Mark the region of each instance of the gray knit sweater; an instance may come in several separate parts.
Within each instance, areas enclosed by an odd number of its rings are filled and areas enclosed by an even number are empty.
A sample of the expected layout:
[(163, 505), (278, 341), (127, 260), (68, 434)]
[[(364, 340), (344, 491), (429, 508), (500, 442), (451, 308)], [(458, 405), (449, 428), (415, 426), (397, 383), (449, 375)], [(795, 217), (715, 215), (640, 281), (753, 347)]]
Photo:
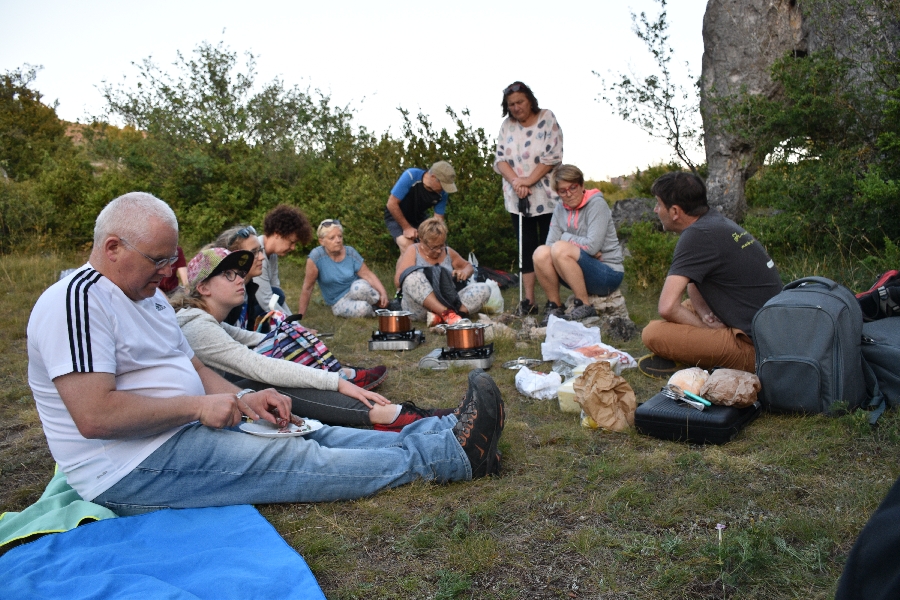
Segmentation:
[(559, 240), (570, 242), (580, 247), (593, 257), (598, 251), (602, 253), (600, 261), (616, 271), (624, 272), (623, 262), (624, 258), (609, 208), (600, 190), (585, 190), (588, 197), (587, 203), (579, 209), (567, 209), (561, 201), (555, 207), (546, 244), (551, 245)]
[(336, 391), (340, 378), (339, 374), (309, 367), (286, 360), (274, 359), (257, 353), (250, 349), (262, 341), (266, 334), (244, 330), (224, 323), (218, 323), (212, 315), (197, 307), (179, 310), (176, 316), (179, 326), (198, 359), (207, 366), (225, 371), (249, 379), (281, 387), (311, 388)]

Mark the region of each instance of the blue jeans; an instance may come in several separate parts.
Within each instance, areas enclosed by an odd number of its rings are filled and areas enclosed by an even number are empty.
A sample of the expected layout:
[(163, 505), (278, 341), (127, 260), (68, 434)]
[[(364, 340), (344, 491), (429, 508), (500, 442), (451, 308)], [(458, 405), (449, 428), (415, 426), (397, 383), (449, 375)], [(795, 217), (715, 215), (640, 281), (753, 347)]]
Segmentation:
[[(616, 271), (604, 263), (590, 255), (586, 251), (581, 250), (579, 255), (578, 264), (582, 271), (588, 295), (606, 296), (615, 291), (621, 284), (624, 278), (624, 272)], [(560, 278), (560, 282), (567, 287), (569, 287), (567, 283)]]
[(402, 485), (420, 479), (442, 483), (471, 479), (471, 466), (452, 430), (457, 418), (450, 416), (421, 419), (407, 426), (399, 433), (326, 426), (305, 436), (274, 439), (251, 435), (235, 429), (213, 429), (196, 423), (184, 427), (125, 477), (93, 500), (122, 516), (139, 514), (165, 508), (184, 508), (231, 505), (349, 500), (371, 495), (383, 489)]

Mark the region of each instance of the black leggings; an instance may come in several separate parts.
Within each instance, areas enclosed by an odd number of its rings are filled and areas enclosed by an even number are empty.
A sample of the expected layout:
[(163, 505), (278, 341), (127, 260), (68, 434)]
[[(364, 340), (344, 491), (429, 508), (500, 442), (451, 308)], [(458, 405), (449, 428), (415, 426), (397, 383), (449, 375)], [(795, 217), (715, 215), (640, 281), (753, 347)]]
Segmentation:
[(281, 386), (273, 386), (268, 384), (245, 379), (234, 383), (239, 387), (260, 390), (272, 387), (292, 400), (292, 412), (298, 416), (315, 419), (329, 425), (354, 426), (370, 426), (369, 409), (360, 401), (335, 391), (304, 388), (293, 388)]
[[(552, 212), (547, 214), (522, 218), (522, 273), (534, 273), (533, 256), (534, 251), (541, 245), (545, 244), (549, 233), (550, 225), (552, 218)], [(513, 226), (518, 242), (519, 230), (519, 215), (510, 213)]]

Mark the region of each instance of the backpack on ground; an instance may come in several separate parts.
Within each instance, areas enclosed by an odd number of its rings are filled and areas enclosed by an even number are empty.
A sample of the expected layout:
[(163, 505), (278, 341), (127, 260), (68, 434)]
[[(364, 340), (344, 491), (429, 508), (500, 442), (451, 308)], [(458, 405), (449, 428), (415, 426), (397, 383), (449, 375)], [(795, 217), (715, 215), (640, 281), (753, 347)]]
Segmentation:
[(868, 421), (873, 424), (885, 409), (900, 406), (900, 355), (900, 315), (864, 324), (862, 330), (863, 337), (861, 349), (868, 378), (869, 395), (872, 399), (870, 405), (873, 410)]
[(756, 314), (751, 325), (756, 354), (756, 369), (762, 385), (760, 400), (767, 410), (829, 414), (840, 408), (854, 410), (863, 404), (867, 396), (860, 345), (862, 337), (862, 317), (859, 303), (848, 289), (826, 278), (808, 277), (789, 283), (782, 292), (769, 300)]
[(489, 280), (495, 281), (502, 291), (518, 283), (518, 276), (507, 272), (487, 267), (479, 266), (475, 268), (474, 279), (478, 282), (485, 282)]
[(855, 294), (859, 302), (864, 321), (868, 322), (889, 317), (900, 316), (900, 270), (891, 270), (881, 274), (869, 290)]

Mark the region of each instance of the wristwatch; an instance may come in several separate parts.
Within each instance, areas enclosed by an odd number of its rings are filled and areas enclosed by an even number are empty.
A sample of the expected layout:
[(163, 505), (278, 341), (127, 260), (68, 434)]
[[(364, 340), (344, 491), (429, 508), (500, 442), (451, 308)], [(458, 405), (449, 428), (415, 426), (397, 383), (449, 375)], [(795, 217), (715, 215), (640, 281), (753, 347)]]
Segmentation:
[(240, 401), (243, 396), (251, 393), (255, 393), (256, 390), (245, 388), (235, 394), (236, 400)]

